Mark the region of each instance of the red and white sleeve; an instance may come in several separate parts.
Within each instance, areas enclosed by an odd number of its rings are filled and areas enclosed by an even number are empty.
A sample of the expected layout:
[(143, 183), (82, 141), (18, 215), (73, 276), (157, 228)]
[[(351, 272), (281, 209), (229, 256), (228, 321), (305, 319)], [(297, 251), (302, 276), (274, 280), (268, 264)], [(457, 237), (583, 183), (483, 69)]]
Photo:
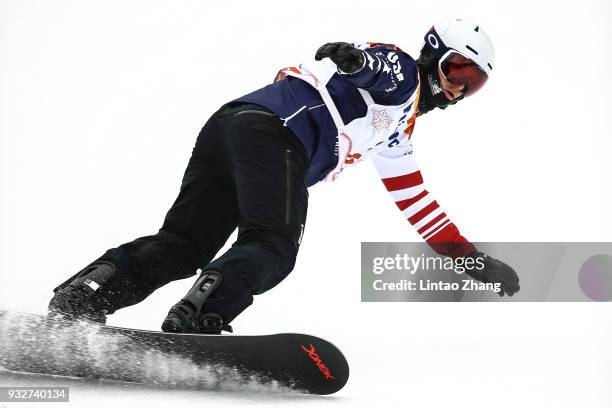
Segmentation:
[(372, 155), (371, 158), (381, 178), (384, 185), (399, 209), (410, 223), (427, 243), (439, 254), (454, 257), (463, 256), (477, 249), (465, 238), (461, 235), (458, 229), (431, 194), (425, 187), (421, 173), (412, 155), (412, 146), (408, 144), (403, 146), (397, 146)]

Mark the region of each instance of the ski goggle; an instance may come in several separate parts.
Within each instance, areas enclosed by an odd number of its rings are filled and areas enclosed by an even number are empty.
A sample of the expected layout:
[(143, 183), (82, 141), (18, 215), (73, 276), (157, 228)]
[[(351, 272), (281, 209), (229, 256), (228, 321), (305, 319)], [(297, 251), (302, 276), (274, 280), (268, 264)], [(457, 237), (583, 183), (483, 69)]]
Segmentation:
[(475, 63), (475, 62), (453, 49), (449, 49), (442, 57), (439, 61), (439, 67), (441, 72), (448, 81), (456, 85), (464, 85), (463, 95), (467, 97), (474, 94), (484, 85), (488, 78), (488, 74)]

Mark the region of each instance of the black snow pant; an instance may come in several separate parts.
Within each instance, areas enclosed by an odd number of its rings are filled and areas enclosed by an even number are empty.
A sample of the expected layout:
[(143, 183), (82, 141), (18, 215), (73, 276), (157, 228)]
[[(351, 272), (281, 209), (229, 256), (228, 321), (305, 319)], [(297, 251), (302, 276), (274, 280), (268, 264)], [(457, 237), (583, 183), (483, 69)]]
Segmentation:
[[(193, 276), (198, 269), (219, 271), (222, 276), (221, 285), (204, 304), (203, 312), (217, 312), (228, 324), (253, 302), (253, 295), (261, 294), (278, 284), (292, 271), (304, 230), (307, 210), (308, 192), (305, 185), (306, 172), (309, 166), (303, 145), (276, 115), (257, 105), (233, 103), (223, 107), (208, 120), (199, 135), (184, 176), (178, 197), (166, 216), (163, 225), (157, 234), (143, 237), (108, 250), (98, 261), (112, 261), (117, 267), (117, 273), (108, 284), (111, 308), (110, 313), (143, 300), (155, 290), (172, 281)], [(212, 260), (237, 227), (238, 235), (231, 248), (217, 258)]]

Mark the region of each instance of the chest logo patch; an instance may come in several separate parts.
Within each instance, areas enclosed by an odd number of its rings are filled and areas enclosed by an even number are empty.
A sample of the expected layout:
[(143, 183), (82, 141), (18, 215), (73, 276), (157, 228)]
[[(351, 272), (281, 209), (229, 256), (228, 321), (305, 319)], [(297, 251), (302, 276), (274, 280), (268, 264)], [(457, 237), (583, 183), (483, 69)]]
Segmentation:
[(384, 130), (388, 130), (391, 125), (393, 121), (392, 117), (386, 110), (382, 109), (372, 109), (372, 120), (371, 125), (375, 128), (378, 133)]

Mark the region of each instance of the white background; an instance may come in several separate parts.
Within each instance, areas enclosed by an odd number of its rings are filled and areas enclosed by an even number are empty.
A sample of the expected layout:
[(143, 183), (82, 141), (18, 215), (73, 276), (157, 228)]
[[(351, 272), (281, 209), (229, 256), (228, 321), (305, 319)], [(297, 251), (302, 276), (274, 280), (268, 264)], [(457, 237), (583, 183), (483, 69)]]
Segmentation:
[[(434, 112), (418, 119), (413, 139), (425, 181), (467, 238), (476, 241), (610, 241), (612, 197), (610, 95), (612, 91), (610, 45), (612, 8), (606, 0), (489, 2), (485, 1), (310, 1), (50, 1), (0, 0), (0, 309), (44, 313), (53, 287), (113, 246), (156, 232), (175, 197), (197, 133), (205, 121), (222, 103), (270, 83), (279, 68), (310, 59), (319, 45), (331, 41), (376, 41), (396, 43), (416, 58), (426, 30), (443, 17), (463, 17), (478, 22), (496, 44), (497, 56), (493, 77), (479, 94), (443, 112)], [(348, 385), (333, 398), (290, 400), (291, 405), (467, 407), (564, 406), (604, 407), (612, 405), (609, 304), (541, 304), (519, 303), (473, 304), (360, 304), (360, 241), (411, 241), (419, 239), (390, 199), (368, 162), (344, 173), (336, 183), (312, 187), (306, 232), (295, 270), (284, 283), (261, 297), (234, 323), (238, 333), (307, 332), (331, 339), (347, 354), (352, 370)], [(278, 399), (207, 393), (148, 392), (127, 389), (118, 394), (94, 388), (72, 395), (76, 405), (173, 403), (182, 406), (278, 404)], [(157, 330), (168, 308), (184, 294), (192, 280), (171, 283), (137, 306), (113, 314), (108, 323)]]

